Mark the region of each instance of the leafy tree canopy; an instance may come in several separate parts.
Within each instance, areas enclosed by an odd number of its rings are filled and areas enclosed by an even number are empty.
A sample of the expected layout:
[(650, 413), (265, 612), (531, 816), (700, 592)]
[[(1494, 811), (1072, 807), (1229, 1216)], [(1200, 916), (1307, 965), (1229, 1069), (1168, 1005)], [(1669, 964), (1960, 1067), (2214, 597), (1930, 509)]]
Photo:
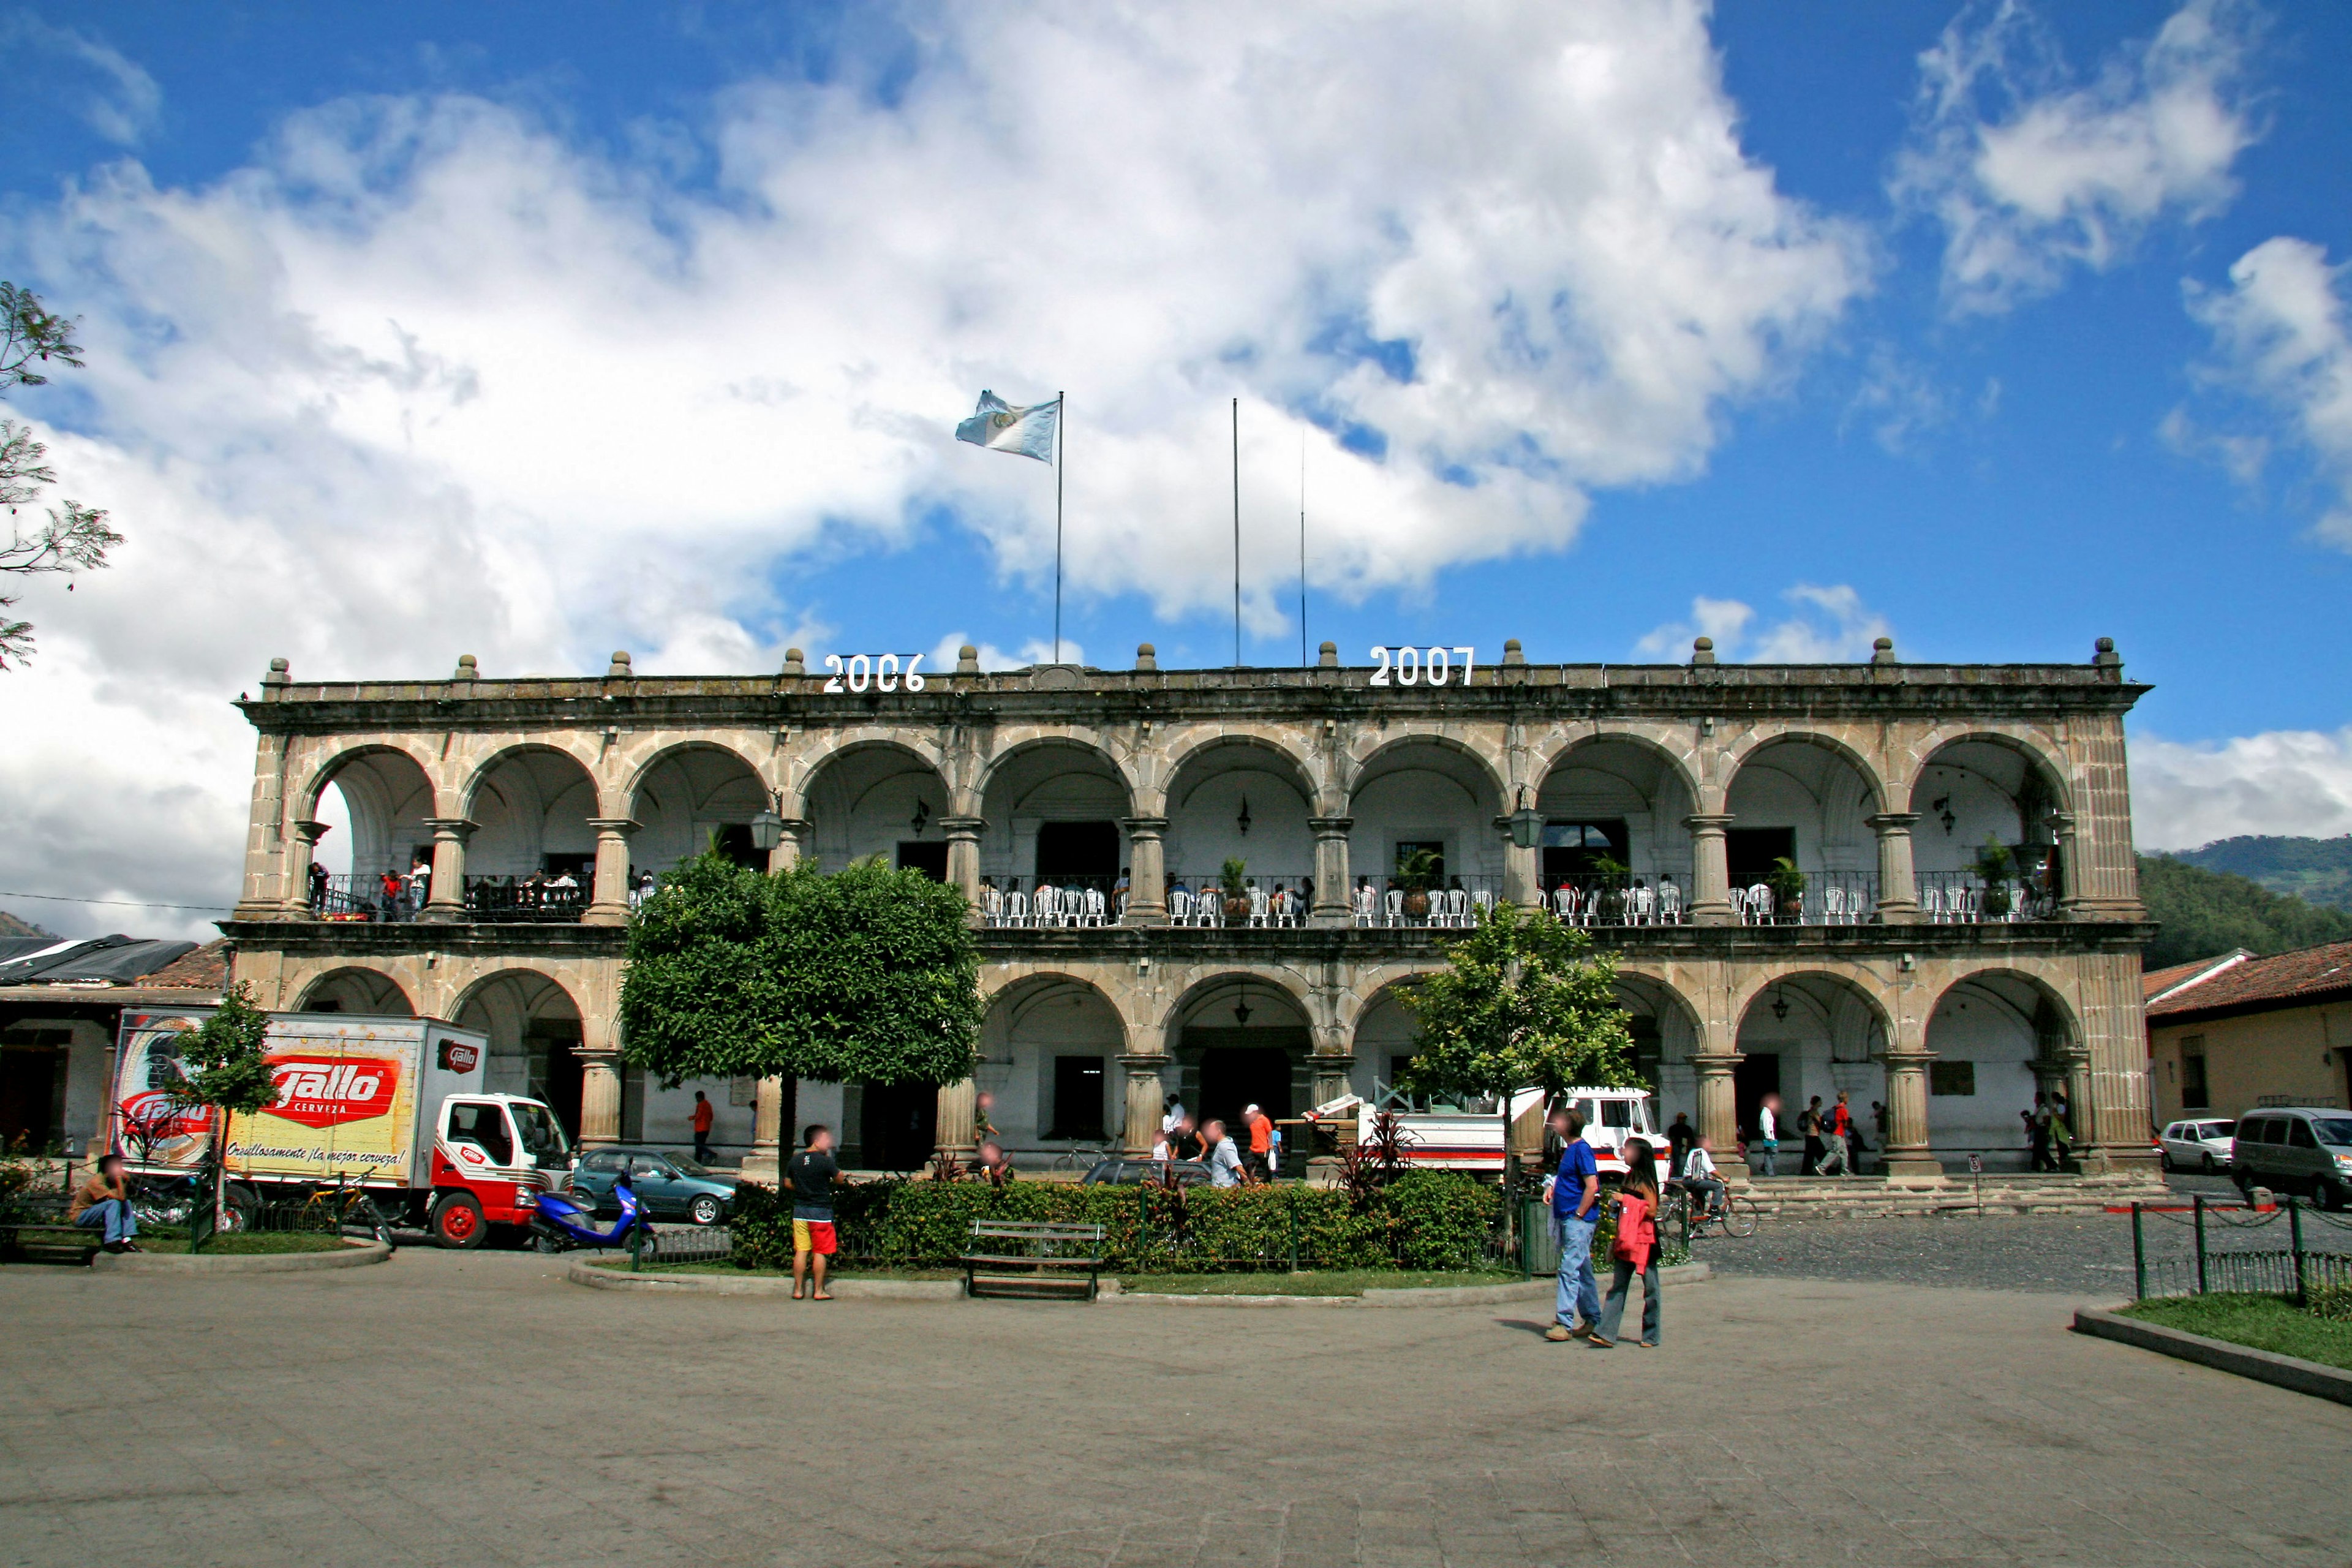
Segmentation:
[(1549, 1104), (1570, 1087), (1622, 1085), (1634, 1081), (1628, 1016), (1614, 995), (1614, 956), (1592, 952), (1589, 934), (1546, 913), (1498, 904), (1465, 938), (1445, 944), (1449, 965), (1403, 992), (1400, 998), (1419, 1024), (1416, 1055), (1400, 1076), (1400, 1086), (1415, 1094), (1506, 1095), (1523, 1088), (1542, 1087)]
[(2167, 856), (2143, 856), (2138, 861), (2141, 895), (2151, 917), (2163, 928), (2144, 952), (2143, 962), (2150, 969), (2216, 956), (2241, 946), (2263, 955), (2328, 942), (2352, 941), (2352, 914), (2274, 893), (2245, 877), (2208, 869)]
[(679, 866), (632, 919), (621, 1004), (625, 1058), (673, 1086), (688, 1078), (787, 1075), (823, 1081), (947, 1084), (971, 1077), (982, 1016), (977, 955), (961, 892), (915, 871), (889, 870), (877, 858), (828, 875), (804, 866), (772, 875), (737, 867), (714, 852)]
[[(68, 499), (46, 510), (46, 521), (28, 528), (18, 521), (20, 509), (36, 502), (57, 476), (46, 462), (47, 449), (25, 426), (0, 419), (0, 503), (9, 514), (9, 537), (0, 544), (0, 574), (72, 574), (105, 566), (107, 552), (124, 540), (107, 524), (107, 513)], [(72, 323), (46, 311), (36, 294), (0, 279), (0, 396), (15, 387), (44, 385), (46, 368), (57, 365), (81, 367), (80, 348), (71, 342)], [(0, 595), (0, 671), (27, 658), (35, 646), (31, 623), (9, 619), (5, 613), (17, 600)]]
[(180, 1050), (184, 1078), (173, 1089), (176, 1098), (189, 1103), (213, 1107), (229, 1112), (250, 1115), (272, 1104), (278, 1097), (264, 1050), (268, 1016), (253, 1005), (249, 985), (240, 982), (223, 995), (219, 1007), (198, 1030), (185, 1037)]

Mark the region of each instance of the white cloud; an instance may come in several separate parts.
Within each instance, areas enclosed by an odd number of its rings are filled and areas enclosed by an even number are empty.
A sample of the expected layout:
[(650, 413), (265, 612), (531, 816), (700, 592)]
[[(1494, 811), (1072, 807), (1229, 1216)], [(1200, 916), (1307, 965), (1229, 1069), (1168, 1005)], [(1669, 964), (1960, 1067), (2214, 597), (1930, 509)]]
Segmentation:
[(1910, 142), (1897, 159), (1891, 187), (1899, 203), (1932, 216), (1948, 231), (1943, 279), (1948, 303), (1958, 312), (1996, 312), (2057, 287), (2071, 266), (2103, 270), (2126, 253), (2150, 225), (2168, 216), (2193, 224), (2221, 210), (2235, 195), (2234, 159), (2259, 136), (2239, 80), (2261, 16), (2248, 0), (2188, 0), (2149, 40), (2122, 47), (2087, 84), (2069, 73), (2045, 27), (2021, 0), (1969, 5), (1921, 59)]
[(43, 98), (55, 94), (98, 135), (124, 147), (137, 144), (159, 121), (163, 97), (159, 86), (145, 69), (109, 45), (68, 28), (49, 26), (28, 13), (0, 22), (0, 40), (16, 58), (12, 96), (20, 113)]
[[(983, 640), (975, 645), (965, 632), (959, 630), (947, 633), (925, 658), (924, 672), (952, 672), (957, 667), (961, 647), (973, 645), (982, 671), (1003, 671), (1054, 662), (1056, 650), (1049, 638), (1032, 639), (1023, 644), (1018, 653), (1009, 653), (995, 644)], [(1082, 645), (1074, 638), (1063, 637), (1059, 650), (1061, 663), (1083, 666), (1087, 661)]]
[[(2316, 527), (2321, 538), (2352, 551), (2352, 341), (2341, 284), (2347, 268), (2328, 266), (2322, 247), (2305, 240), (2281, 236), (2263, 242), (2231, 265), (2227, 289), (2209, 290), (2189, 285), (2187, 308), (2212, 334), (2216, 361), (2205, 369), (2206, 379), (2245, 394), (2286, 415), (2294, 435), (2313, 454), (2319, 476), (2336, 491), (2335, 505)], [(2267, 436), (2197, 433), (2183, 412), (2176, 410), (2162, 427), (2167, 438), (2184, 450), (2211, 450), (2244, 482), (2256, 478), (2272, 448)]]
[(2143, 732), (2131, 738), (2130, 759), (2135, 840), (2141, 850), (2191, 848), (2224, 837), (2252, 834), (2328, 837), (2352, 832), (2352, 727), (2334, 732), (2276, 731), (2213, 743), (2184, 744)]
[[(614, 646), (645, 649), (639, 668), (770, 668), (814, 612), (791, 601), (793, 563), (902, 543), (950, 516), (1034, 589), (1053, 561), (1049, 472), (954, 444), (950, 431), (984, 384), (1018, 399), (1069, 389), (1067, 580), (1074, 597), (1134, 592), (1173, 618), (1229, 602), (1227, 397), (1241, 396), (1245, 520), (1287, 518), (1304, 429), (1315, 498), (1318, 591), (1345, 598), (1424, 586), (1443, 567), (1567, 545), (1597, 487), (1673, 481), (1703, 467), (1727, 403), (1774, 390), (1864, 282), (1858, 237), (1786, 197), (1743, 151), (1699, 0), (1456, 8), (1215, 7), (952, 8), (925, 23), (913, 70), (880, 93), (850, 60), (832, 85), (753, 80), (713, 101), (698, 129), (717, 188), (679, 189), (680, 154), (588, 152), (515, 110), (461, 97), (341, 99), (289, 119), (243, 168), (202, 189), (163, 188), (126, 159), (10, 226), (7, 265), (83, 320), (85, 436), (42, 424), (69, 492), (110, 509), (131, 543), (77, 595), (28, 595), (43, 651), (6, 689), (28, 718), (0, 761), (0, 792), (37, 811), (83, 815), (132, 868), (202, 863), (213, 894), (233, 886), (252, 737), (221, 700), (285, 653), (299, 677), (442, 674), (467, 650), (489, 672), (599, 669)], [(1245, 616), (1261, 633), (1283, 627), (1292, 534), (1269, 524), (1245, 552)], [(86, 862), (60, 849), (20, 874), (82, 892)]]
[(1871, 658), (1876, 637), (1893, 636), (1888, 621), (1862, 604), (1858, 592), (1849, 585), (1822, 586), (1799, 584), (1783, 593), (1794, 613), (1752, 632), (1757, 612), (1744, 602), (1696, 597), (1689, 620), (1663, 624), (1637, 641), (1636, 653), (1654, 658), (1677, 661), (1688, 658), (1696, 636), (1711, 637), (1718, 659), (1757, 663), (1822, 663), (1862, 662)]

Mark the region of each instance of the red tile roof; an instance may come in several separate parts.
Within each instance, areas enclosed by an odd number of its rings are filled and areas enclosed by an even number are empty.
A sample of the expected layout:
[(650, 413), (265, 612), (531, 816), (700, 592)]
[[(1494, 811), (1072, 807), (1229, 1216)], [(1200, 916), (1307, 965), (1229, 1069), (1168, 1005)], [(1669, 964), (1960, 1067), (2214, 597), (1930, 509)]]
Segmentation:
[(2352, 942), (2320, 945), (2264, 958), (2250, 958), (2222, 968), (2207, 979), (2181, 986), (2147, 1006), (2150, 1022), (2170, 1016), (2264, 1010), (2352, 994)]
[(183, 987), (219, 992), (227, 985), (230, 957), (227, 941), (221, 938), (185, 953), (160, 970), (139, 978), (137, 984), (147, 986)]
[(2226, 968), (2255, 956), (2250, 949), (2237, 948), (2225, 953), (2143, 973), (2143, 1000), (2150, 1004), (2169, 992), (2207, 979)]

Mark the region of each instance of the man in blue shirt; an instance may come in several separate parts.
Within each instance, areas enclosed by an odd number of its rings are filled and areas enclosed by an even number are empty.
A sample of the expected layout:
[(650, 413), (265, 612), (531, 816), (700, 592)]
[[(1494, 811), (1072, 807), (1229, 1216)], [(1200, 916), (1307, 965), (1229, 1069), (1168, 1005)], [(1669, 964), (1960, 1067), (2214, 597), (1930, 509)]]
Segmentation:
[(1582, 1140), (1583, 1120), (1573, 1110), (1554, 1111), (1549, 1121), (1565, 1144), (1556, 1174), (1547, 1184), (1559, 1251), (1554, 1323), (1545, 1336), (1555, 1342), (1591, 1337), (1600, 1315), (1601, 1300), (1591, 1255), (1601, 1193), (1594, 1151)]

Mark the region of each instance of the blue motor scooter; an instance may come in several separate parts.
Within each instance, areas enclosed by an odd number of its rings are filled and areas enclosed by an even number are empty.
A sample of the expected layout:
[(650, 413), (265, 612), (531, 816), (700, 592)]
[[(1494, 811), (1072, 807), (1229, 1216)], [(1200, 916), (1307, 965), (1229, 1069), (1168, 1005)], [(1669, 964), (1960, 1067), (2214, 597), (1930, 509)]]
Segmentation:
[(580, 1194), (548, 1192), (536, 1194), (530, 1227), (534, 1248), (546, 1255), (579, 1247), (619, 1247), (635, 1251), (641, 1259), (656, 1256), (657, 1237), (632, 1188), (624, 1180), (611, 1189), (621, 1211), (609, 1228), (598, 1229), (592, 1206), (584, 1206)]

